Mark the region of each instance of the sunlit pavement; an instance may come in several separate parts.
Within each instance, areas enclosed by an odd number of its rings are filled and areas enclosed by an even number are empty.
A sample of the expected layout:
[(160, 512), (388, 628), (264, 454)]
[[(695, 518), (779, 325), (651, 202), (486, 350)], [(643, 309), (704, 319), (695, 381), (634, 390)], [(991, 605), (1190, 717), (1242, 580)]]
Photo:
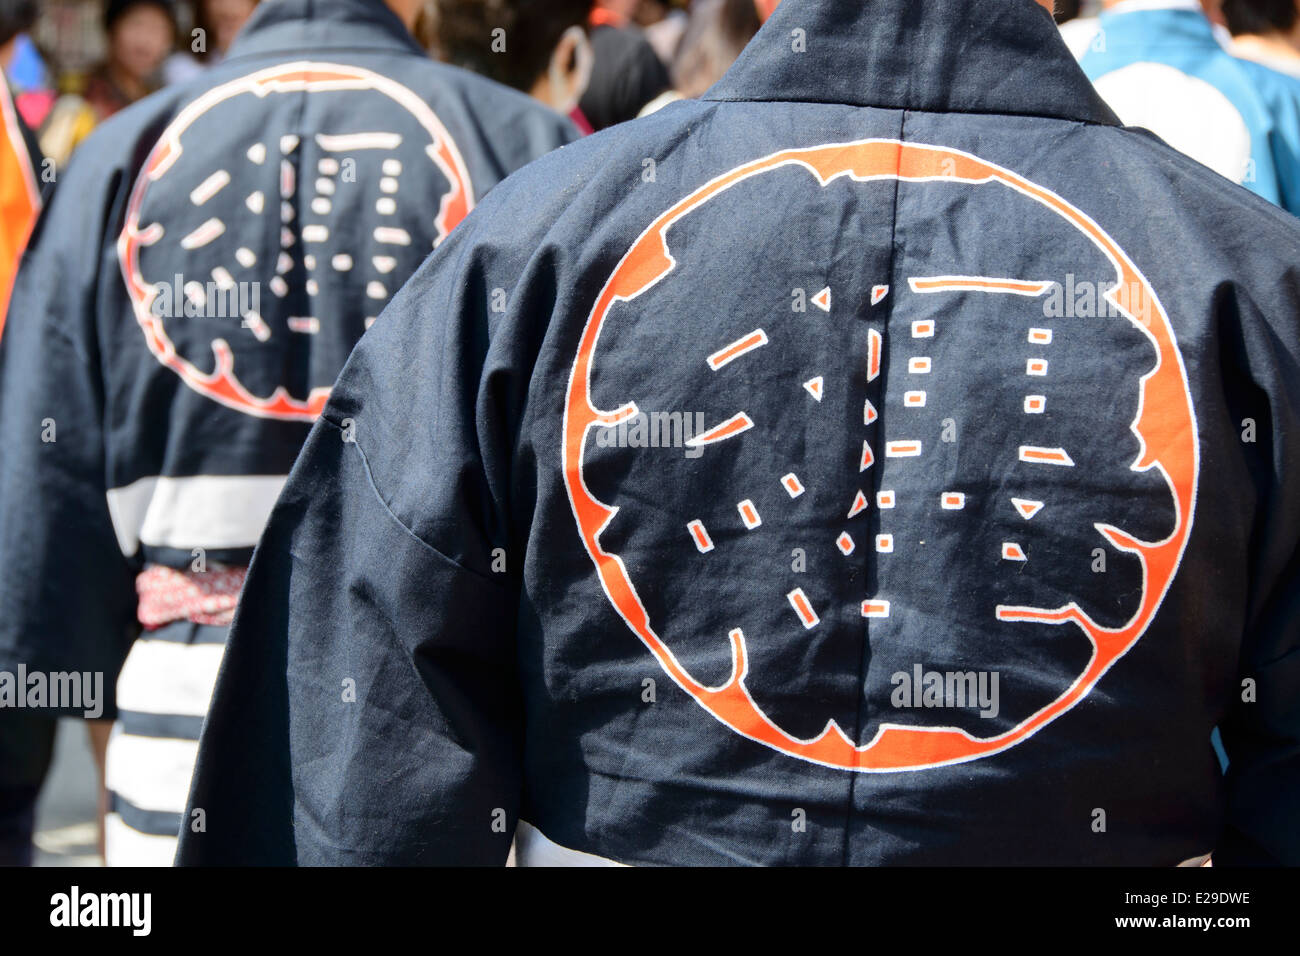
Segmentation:
[(66, 719), (59, 722), (53, 763), (38, 804), (36, 842), (36, 866), (101, 866), (102, 862), (97, 852), (96, 803), (96, 774), (85, 724), (80, 720)]

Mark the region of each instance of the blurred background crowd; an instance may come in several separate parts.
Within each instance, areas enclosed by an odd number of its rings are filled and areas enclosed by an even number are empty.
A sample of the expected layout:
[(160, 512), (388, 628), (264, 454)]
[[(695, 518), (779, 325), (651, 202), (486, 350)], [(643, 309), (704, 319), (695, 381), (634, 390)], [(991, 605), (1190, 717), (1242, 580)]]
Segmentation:
[[(593, 132), (650, 112), (677, 98), (699, 96), (724, 73), (780, 0), (555, 0), (541, 4), (510, 0), (429, 0), (416, 26), (416, 37), (431, 55), (530, 93), (571, 115), (581, 132)], [(220, 61), (257, 0), (5, 0), (0, 5), (0, 59), (21, 116), (38, 137), (42, 154), (61, 168), (96, 123), (161, 86), (186, 80)], [(1296, 0), (1200, 0), (1199, 6), (1223, 52), (1300, 80), (1300, 22)], [(1057, 18), (1067, 44), (1079, 60), (1106, 50), (1099, 24), (1103, 8), (1150, 10), (1197, 5), (1195, 0), (1057, 0)], [(500, 27), (513, 38), (508, 57), (483, 39)], [(1126, 123), (1144, 126), (1143, 117), (1102, 91)], [(1151, 128), (1196, 158), (1202, 158), (1155, 122)], [(1287, 109), (1300, 116), (1300, 85), (1289, 90)], [(1159, 98), (1159, 90), (1147, 89), (1146, 99)]]
[[(534, 94), (559, 40), (574, 26), (564, 45), (568, 69), (580, 74), (586, 88), (572, 113), (582, 131), (594, 131), (635, 117), (678, 97), (699, 95), (724, 72), (759, 27), (776, 0), (572, 0), (533, 4), (491, 0), (432, 0), (416, 25), (417, 39), (435, 56)], [(38, 136), (42, 153), (61, 167), (96, 123), (163, 86), (185, 80), (219, 62), (259, 0), (44, 0), (5, 0), (0, 55), (21, 116)], [(514, 37), (510, 56), (499, 56), (481, 40), (499, 26)]]

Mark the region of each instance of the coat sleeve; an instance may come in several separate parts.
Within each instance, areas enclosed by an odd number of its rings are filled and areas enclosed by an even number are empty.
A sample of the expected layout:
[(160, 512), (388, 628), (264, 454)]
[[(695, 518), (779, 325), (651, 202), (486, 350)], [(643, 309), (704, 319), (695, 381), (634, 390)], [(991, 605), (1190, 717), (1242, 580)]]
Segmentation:
[(1300, 553), (1292, 558), (1282, 586), (1273, 595), (1263, 616), (1244, 648), (1236, 704), (1222, 731), (1227, 756), (1228, 806), (1227, 829), (1213, 860), (1220, 865), (1300, 865)]
[(1239, 386), (1248, 382), (1264, 404), (1259, 406), (1264, 440), (1242, 448), (1260, 448), (1256, 493), (1261, 506), (1253, 534), (1251, 611), (1241, 644), (1237, 680), (1230, 689), (1230, 708), (1220, 728), (1226, 756), (1227, 812), (1225, 832), (1213, 855), (1215, 865), (1300, 865), (1300, 533), (1300, 347), (1300, 267), (1290, 266), (1251, 296), (1241, 296), (1240, 326), (1245, 375), (1228, 377)]
[(502, 864), (507, 859), (519, 802), (522, 730), (515, 675), (515, 626), (518, 586), (508, 551), (504, 497), (508, 429), (495, 376), (485, 371), (490, 344), (487, 289), (472, 241), (473, 219), (462, 225), (401, 291), (356, 348), (287, 482), (252, 562), (205, 728), (178, 860), (181, 865), (317, 865)]
[[(114, 175), (104, 158), (86, 155), (73, 162), (37, 223), (19, 271), (0, 344), (0, 432), (5, 438), (0, 458), (0, 616), (0, 670), (95, 672), (103, 678), (102, 716), (113, 716), (114, 681), (136, 629), (135, 569), (122, 552), (110, 516), (106, 494), (105, 386), (101, 370), (98, 323), (100, 271), (113, 261), (104, 223), (111, 221)], [(68, 712), (96, 716), (94, 708), (75, 708)]]

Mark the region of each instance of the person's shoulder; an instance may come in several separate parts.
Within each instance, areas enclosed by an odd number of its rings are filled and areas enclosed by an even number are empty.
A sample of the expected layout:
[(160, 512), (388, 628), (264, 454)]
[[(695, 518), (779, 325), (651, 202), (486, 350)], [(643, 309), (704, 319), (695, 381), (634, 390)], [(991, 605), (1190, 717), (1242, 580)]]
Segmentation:
[(405, 72), (409, 83), (417, 83), (431, 91), (451, 92), (477, 112), (493, 116), (507, 125), (513, 120), (529, 122), (571, 131), (568, 119), (554, 110), (525, 93), (463, 68), (425, 57), (411, 56), (404, 58)]
[(512, 195), (536, 205), (563, 207), (576, 189), (593, 189), (608, 197), (611, 202), (627, 191), (622, 187), (644, 175), (646, 161), (654, 158), (663, 144), (678, 142), (701, 117), (717, 109), (720, 103), (698, 100), (678, 100), (651, 114), (594, 133), (538, 158), (503, 181), (484, 202), (494, 198), (500, 204)]
[(1300, 77), (1283, 73), (1259, 62), (1237, 57), (1232, 57), (1236, 67), (1260, 93), (1268, 102), (1300, 106)]
[[(1272, 257), (1294, 259), (1300, 250), (1300, 218), (1219, 174), (1170, 146), (1149, 131), (1139, 128), (1094, 126), (1089, 135), (1098, 138), (1097, 160), (1104, 161), (1111, 179), (1124, 175), (1132, 178), (1132, 189), (1144, 191), (1135, 201), (1152, 202), (1155, 189), (1168, 198), (1159, 201), (1176, 207), (1183, 219), (1211, 235), (1249, 235), (1253, 258), (1260, 262), (1271, 261)], [(1224, 244), (1225, 249), (1238, 247), (1234, 244)]]
[(159, 126), (185, 105), (186, 97), (178, 87), (167, 87), (132, 103), (99, 122), (75, 148), (62, 179), (72, 175), (80, 176), (95, 171), (107, 176), (139, 159), (140, 144), (146, 141), (151, 145), (159, 133)]
[(1293, 91), (1300, 91), (1300, 77), (1284, 73), (1256, 60), (1238, 56), (1227, 53), (1239, 70), (1259, 83)]
[(425, 264), (423, 271), (452, 255), (470, 251), (517, 262), (527, 261), (551, 248), (563, 249), (564, 258), (571, 263), (581, 258), (595, 236), (610, 231), (637, 234), (648, 224), (654, 202), (653, 191), (637, 191), (649, 160), (660, 155), (664, 143), (680, 143), (692, 124), (721, 104), (679, 100), (656, 113), (571, 142), (536, 159), (506, 177), (480, 200), (471, 214)]

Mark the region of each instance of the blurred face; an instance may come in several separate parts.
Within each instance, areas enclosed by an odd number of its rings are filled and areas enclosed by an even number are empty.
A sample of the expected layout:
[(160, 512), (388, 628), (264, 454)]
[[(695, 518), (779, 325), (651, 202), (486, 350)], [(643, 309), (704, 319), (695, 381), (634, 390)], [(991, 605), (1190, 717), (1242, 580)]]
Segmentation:
[(131, 8), (116, 22), (109, 38), (109, 59), (119, 68), (138, 80), (143, 80), (153, 74), (172, 50), (174, 41), (172, 22), (163, 11), (151, 5), (144, 4)]
[(256, 0), (208, 0), (205, 7), (208, 22), (214, 34), (213, 47), (224, 52), (229, 47), (235, 36), (256, 7)]

